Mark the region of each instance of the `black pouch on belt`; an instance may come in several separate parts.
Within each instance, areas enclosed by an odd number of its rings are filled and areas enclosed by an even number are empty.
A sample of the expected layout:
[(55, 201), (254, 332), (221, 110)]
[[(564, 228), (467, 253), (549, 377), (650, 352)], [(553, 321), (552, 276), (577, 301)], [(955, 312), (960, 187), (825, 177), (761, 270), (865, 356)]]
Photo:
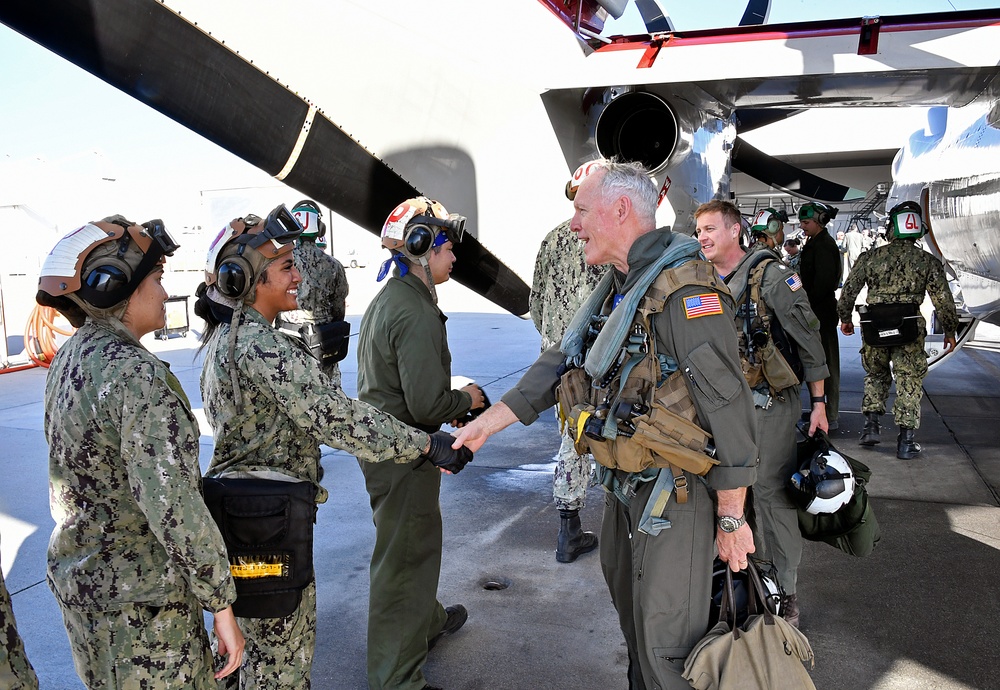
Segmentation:
[(858, 307), (863, 341), (871, 347), (891, 347), (909, 344), (917, 340), (919, 333), (919, 308), (917, 304), (908, 303), (904, 304), (875, 304)]
[(238, 597), (232, 608), (236, 616), (254, 618), (278, 618), (290, 615), (299, 605), (302, 591), (314, 578), (312, 558), (316, 487), (309, 481), (286, 481), (252, 478), (206, 478), (202, 479), (205, 501), (224, 538)]

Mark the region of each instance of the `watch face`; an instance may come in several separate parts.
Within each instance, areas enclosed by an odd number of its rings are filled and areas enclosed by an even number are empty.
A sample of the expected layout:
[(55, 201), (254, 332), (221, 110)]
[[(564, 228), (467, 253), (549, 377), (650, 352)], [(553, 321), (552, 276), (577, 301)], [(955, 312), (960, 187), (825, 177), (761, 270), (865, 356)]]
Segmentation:
[(721, 530), (727, 533), (733, 532), (740, 528), (744, 522), (742, 519), (738, 519), (730, 516), (720, 516), (718, 519), (718, 523)]

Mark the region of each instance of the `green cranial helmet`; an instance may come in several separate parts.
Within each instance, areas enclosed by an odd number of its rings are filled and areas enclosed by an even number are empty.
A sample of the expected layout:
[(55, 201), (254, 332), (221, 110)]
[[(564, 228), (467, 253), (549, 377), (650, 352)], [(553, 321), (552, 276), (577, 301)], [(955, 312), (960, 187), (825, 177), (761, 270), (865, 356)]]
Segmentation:
[(893, 239), (918, 239), (924, 234), (926, 227), (922, 220), (922, 212), (920, 207), (916, 202), (907, 201), (896, 205), (889, 212), (888, 228)]
[(820, 202), (809, 202), (800, 207), (798, 214), (799, 220), (813, 219), (823, 227), (831, 220), (837, 216), (839, 209)]

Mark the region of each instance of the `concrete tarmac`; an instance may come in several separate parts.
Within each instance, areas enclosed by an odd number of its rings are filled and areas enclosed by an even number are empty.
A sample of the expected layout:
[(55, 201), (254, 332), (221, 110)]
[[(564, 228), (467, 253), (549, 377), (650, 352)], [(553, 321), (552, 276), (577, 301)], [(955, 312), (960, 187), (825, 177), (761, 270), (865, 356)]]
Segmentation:
[[(840, 449), (870, 465), (874, 473), (869, 489), (883, 537), (872, 555), (856, 559), (822, 543), (808, 543), (798, 579), (803, 628), (817, 656), (812, 676), (819, 690), (1000, 689), (995, 666), (1000, 601), (1000, 329), (984, 327), (979, 337), (927, 377), (918, 438), (924, 450), (915, 461), (897, 461), (890, 414), (882, 445), (870, 450), (858, 446), (862, 384), (858, 336), (842, 337), (841, 425), (831, 438)], [(626, 689), (626, 651), (595, 551), (572, 564), (557, 564), (554, 555), (558, 518), (551, 496), (553, 457), (558, 445), (555, 418), (548, 413), (531, 427), (515, 426), (490, 440), (461, 475), (443, 478), (444, 551), (439, 600), (465, 604), (471, 613), (465, 628), (433, 649), (425, 669), (428, 680), (449, 690)], [(45, 369), (0, 374), (0, 523), (3, 566), (22, 637), (44, 690), (79, 689), (59, 610), (45, 582), (45, 549), (52, 526), (47, 499), (47, 448), (42, 431)], [(312, 686), (320, 690), (364, 689), (369, 560), (374, 540), (368, 497), (355, 458), (324, 447), (325, 483), (331, 499), (319, 509), (315, 541), (319, 627)], [(452, 313), (448, 325), (455, 372), (483, 383), (491, 399), (498, 400), (536, 357), (539, 339), (530, 322), (505, 314)], [(171, 363), (194, 405), (199, 408), (197, 340), (193, 334), (164, 341), (147, 338), (147, 347)], [(604, 502), (602, 488), (591, 488), (583, 515), (584, 527), (598, 531)], [(355, 395), (356, 364), (353, 351), (343, 363), (345, 391)], [(206, 466), (213, 446), (209, 428), (203, 424), (201, 463)]]

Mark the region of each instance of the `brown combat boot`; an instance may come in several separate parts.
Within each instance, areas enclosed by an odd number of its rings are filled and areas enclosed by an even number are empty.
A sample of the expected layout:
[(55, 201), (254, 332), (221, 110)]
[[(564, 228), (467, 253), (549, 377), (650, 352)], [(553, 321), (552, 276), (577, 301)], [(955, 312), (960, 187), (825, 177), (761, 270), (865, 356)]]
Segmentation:
[(781, 617), (789, 624), (798, 629), (800, 614), (796, 594), (786, 595), (782, 600), (781, 611)]

